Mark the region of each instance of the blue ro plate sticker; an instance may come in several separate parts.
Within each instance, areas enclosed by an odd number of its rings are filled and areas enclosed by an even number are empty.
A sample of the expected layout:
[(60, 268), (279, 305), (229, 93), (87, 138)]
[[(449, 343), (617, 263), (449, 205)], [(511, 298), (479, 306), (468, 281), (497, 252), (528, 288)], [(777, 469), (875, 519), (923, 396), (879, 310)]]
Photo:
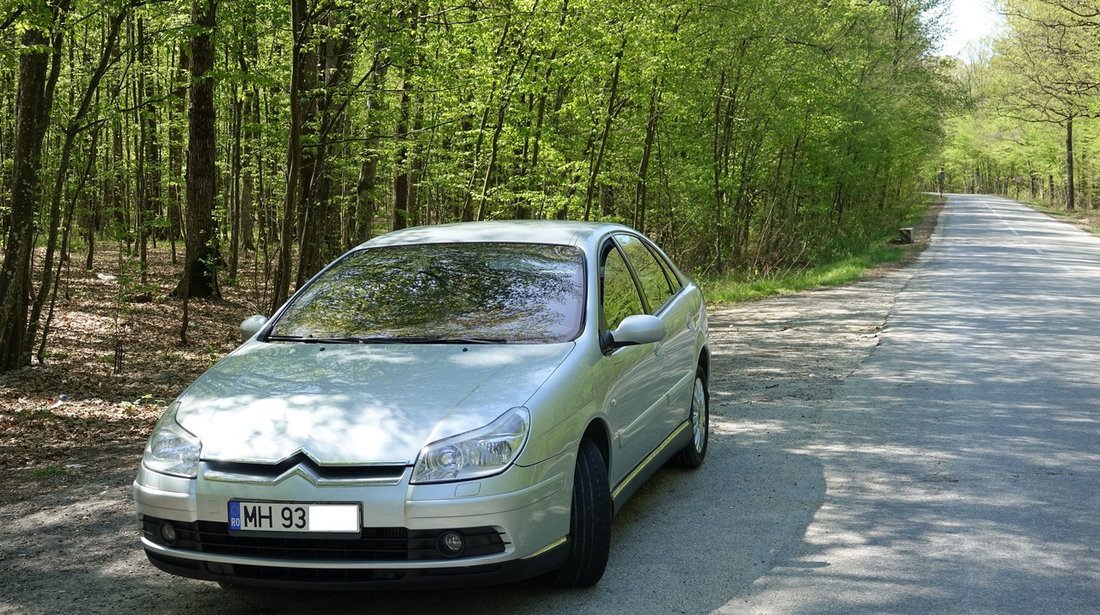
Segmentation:
[(237, 531), (241, 529), (241, 525), (240, 502), (234, 501), (229, 502), (229, 529), (232, 531)]

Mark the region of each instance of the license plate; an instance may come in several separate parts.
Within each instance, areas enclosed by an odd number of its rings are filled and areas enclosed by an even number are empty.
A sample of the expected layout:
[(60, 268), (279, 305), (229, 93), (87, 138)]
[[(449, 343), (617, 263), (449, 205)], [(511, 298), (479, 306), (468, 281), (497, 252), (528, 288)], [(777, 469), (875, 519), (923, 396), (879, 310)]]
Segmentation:
[(358, 534), (360, 530), (360, 508), (358, 504), (313, 504), (307, 503), (230, 501), (229, 506), (229, 530), (235, 531), (288, 532), (303, 533)]

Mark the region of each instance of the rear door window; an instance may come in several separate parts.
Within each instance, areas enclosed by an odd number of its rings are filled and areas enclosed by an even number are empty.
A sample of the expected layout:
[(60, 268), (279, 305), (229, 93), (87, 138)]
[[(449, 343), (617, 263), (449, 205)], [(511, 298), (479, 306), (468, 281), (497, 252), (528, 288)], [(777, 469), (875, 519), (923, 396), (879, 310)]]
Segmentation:
[(656, 314), (675, 292), (672, 286), (665, 269), (656, 256), (640, 238), (626, 234), (617, 234), (614, 239), (622, 248), (634, 269), (640, 283), (651, 313)]
[(614, 330), (627, 316), (645, 313), (637, 287), (622, 254), (612, 245), (604, 258), (602, 270), (602, 279), (601, 314), (603, 330), (607, 331)]

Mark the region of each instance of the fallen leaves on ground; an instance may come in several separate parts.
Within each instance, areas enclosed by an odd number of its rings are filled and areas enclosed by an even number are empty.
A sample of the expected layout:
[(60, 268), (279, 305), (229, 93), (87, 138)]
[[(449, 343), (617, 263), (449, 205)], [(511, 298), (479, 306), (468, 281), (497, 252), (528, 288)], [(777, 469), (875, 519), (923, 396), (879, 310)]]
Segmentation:
[(223, 300), (190, 300), (187, 346), (180, 343), (183, 301), (170, 296), (178, 281), (183, 259), (173, 265), (168, 245), (151, 250), (144, 284), (136, 260), (121, 256), (118, 244), (99, 244), (92, 270), (83, 270), (84, 255), (75, 254), (64, 270), (43, 359), (23, 369), (0, 375), (0, 466), (14, 490), (26, 480), (47, 481), (80, 474), (87, 467), (103, 463), (104, 451), (122, 451), (135, 470), (145, 440), (164, 407), (207, 368), (239, 344), (238, 326), (245, 317), (263, 311), (262, 276), (257, 269), (263, 262), (243, 262), (236, 285), (222, 284)]

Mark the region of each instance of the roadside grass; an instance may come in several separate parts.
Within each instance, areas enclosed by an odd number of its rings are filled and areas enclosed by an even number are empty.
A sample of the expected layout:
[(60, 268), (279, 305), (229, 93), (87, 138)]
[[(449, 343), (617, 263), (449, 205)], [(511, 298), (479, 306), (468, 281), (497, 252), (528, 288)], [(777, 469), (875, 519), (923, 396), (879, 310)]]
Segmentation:
[(1100, 235), (1100, 209), (1079, 207), (1073, 211), (1067, 211), (1063, 205), (1059, 207), (1051, 206), (1050, 204), (1020, 199), (1024, 203), (1036, 210), (1051, 216), (1068, 222), (1094, 235)]
[(914, 228), (914, 243), (902, 245), (889, 241), (897, 235), (884, 236), (877, 242), (842, 258), (800, 269), (787, 270), (764, 276), (746, 276), (742, 274), (729, 274), (702, 277), (699, 281), (709, 305), (731, 304), (759, 300), (773, 296), (791, 294), (811, 289), (846, 285), (864, 278), (876, 270), (909, 262), (927, 246), (927, 242), (944, 201), (934, 197), (914, 205), (901, 226)]
[(1087, 200), (1078, 204), (1074, 211), (1066, 211), (1064, 202), (1053, 204), (1046, 200), (1039, 200), (1030, 198), (1026, 195), (1016, 196), (1005, 194), (995, 194), (1002, 197), (1008, 198), (1025, 205), (1034, 210), (1074, 225), (1091, 234), (1100, 236), (1100, 204)]
[(52, 463), (48, 463), (39, 467), (32, 469), (30, 473), (32, 478), (37, 481), (44, 481), (61, 475), (66, 472)]
[(746, 279), (733, 276), (711, 277), (700, 281), (709, 304), (728, 304), (759, 300), (772, 296), (790, 294), (815, 288), (845, 285), (862, 279), (868, 271), (878, 267), (902, 262), (912, 246), (879, 245), (871, 248), (863, 253), (832, 262), (800, 270), (786, 271), (775, 275), (754, 279)]

